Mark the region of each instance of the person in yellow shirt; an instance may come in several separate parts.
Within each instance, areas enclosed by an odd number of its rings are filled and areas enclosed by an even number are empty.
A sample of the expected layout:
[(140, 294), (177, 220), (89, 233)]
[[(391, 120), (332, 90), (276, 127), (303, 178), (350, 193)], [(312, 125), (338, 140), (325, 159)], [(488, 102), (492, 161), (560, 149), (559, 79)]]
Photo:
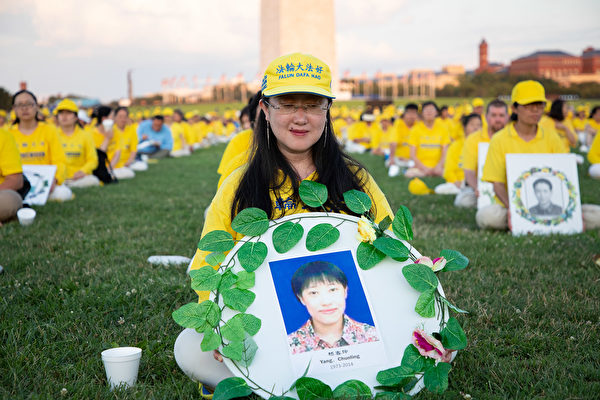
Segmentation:
[(55, 177), (48, 200), (56, 201), (68, 201), (74, 197), (72, 191), (63, 183), (66, 178), (67, 162), (64, 151), (55, 127), (38, 120), (38, 106), (36, 97), (31, 91), (21, 90), (13, 95), (13, 108), (16, 114), (16, 119), (10, 131), (14, 138), (20, 153), (22, 165), (56, 165)]
[(181, 124), (182, 120), (180, 114), (169, 108), (164, 108), (163, 113), (165, 120), (165, 125), (170, 129), (173, 140), (173, 147), (170, 152), (170, 157), (178, 157), (189, 156), (191, 153), (186, 137), (183, 125)]
[(560, 99), (557, 99), (553, 101), (548, 115), (551, 119), (554, 128), (564, 144), (567, 151), (577, 146), (577, 137), (572, 123), (565, 118), (568, 110), (568, 104), (564, 101)]
[(462, 118), (463, 131), (465, 136), (456, 140), (449, 145), (445, 162), (443, 176), (446, 182), (437, 186), (434, 191), (438, 194), (458, 194), (464, 183), (464, 172), (462, 166), (462, 153), (465, 141), (471, 134), (481, 130), (481, 118), (479, 114), (473, 113)]
[(147, 170), (148, 166), (145, 162), (140, 160), (136, 161), (138, 139), (136, 126), (130, 122), (128, 109), (125, 107), (119, 107), (115, 109), (114, 116), (113, 134), (120, 147), (120, 154), (117, 162), (113, 168), (113, 172), (117, 179), (130, 179), (135, 177), (135, 170), (140, 171)]
[(404, 167), (409, 167), (414, 164), (410, 161), (410, 147), (408, 143), (411, 130), (417, 122), (419, 117), (418, 112), (418, 105), (414, 103), (408, 103), (405, 107), (401, 118), (399, 118), (394, 122), (395, 130), (395, 139), (390, 144), (390, 157), (388, 162), (390, 169), (390, 176), (394, 176), (397, 175), (391, 172), (394, 168), (391, 166)]
[(508, 210), (509, 203), (506, 174), (506, 154), (519, 153), (563, 153), (567, 152), (561, 140), (555, 132), (544, 130), (539, 124), (544, 111), (546, 100), (544, 87), (538, 82), (529, 80), (517, 83), (512, 91), (511, 100), (513, 104), (513, 111), (512, 122), (492, 137), (483, 170), (482, 180), (492, 183), (497, 203), (478, 210), (476, 217), (476, 221), (479, 227), (490, 229), (505, 229), (509, 226), (508, 219)]
[(506, 103), (496, 98), (487, 105), (486, 114), (486, 118), (488, 122), (488, 126), (487, 130), (481, 130), (470, 135), (465, 140), (461, 157), (465, 180), (465, 186), (457, 196), (454, 204), (458, 207), (475, 207), (479, 196), (477, 172), (478, 172), (478, 149), (479, 143), (488, 143), (495, 134), (504, 128), (508, 121), (508, 109)]
[(262, 95), (260, 91), (251, 97), (247, 105), (248, 125), (249, 127), (236, 135), (230, 140), (222, 156), (217, 172), (220, 176), (218, 187), (220, 187), (229, 174), (247, 162), (251, 150), (253, 137), (253, 131), (258, 114), (262, 111), (258, 105)]
[(67, 160), (67, 178), (64, 183), (70, 187), (82, 187), (99, 186), (100, 182), (98, 178), (91, 173), (98, 167), (98, 159), (96, 150), (90, 133), (82, 129), (78, 124), (78, 107), (71, 99), (63, 99), (57, 106), (54, 111), (57, 117), (58, 125), (58, 134), (62, 144)]
[(600, 179), (600, 135), (597, 134), (594, 139), (587, 155), (588, 160), (591, 164), (588, 171), (590, 176), (595, 179)]
[(472, 113), (479, 114), (482, 120), (482, 128), (485, 132), (487, 129), (487, 122), (484, 113), (485, 102), (482, 98), (476, 97), (478, 98), (474, 98), (471, 104), (472, 108)]
[(586, 116), (585, 107), (580, 105), (576, 107), (576, 112), (573, 119), (573, 125), (577, 133), (580, 133), (585, 131), (586, 121)]
[(587, 120), (585, 129), (586, 139), (585, 145), (589, 147), (593, 141), (600, 131), (600, 106), (595, 106), (590, 113), (590, 118)]
[(373, 125), (372, 135), (373, 139), (372, 144), (372, 154), (382, 156), (388, 156), (390, 153), (390, 144), (395, 138), (395, 133), (393, 129), (393, 125), (391, 119), (387, 118), (381, 118), (378, 124), (376, 121)]
[(449, 133), (445, 125), (437, 118), (438, 110), (437, 106), (433, 101), (428, 101), (422, 104), (422, 122), (418, 123), (411, 131), (408, 141), (410, 148), (410, 155), (411, 159), (414, 163), (414, 167), (410, 168), (406, 171), (405, 176), (409, 178), (429, 176), (442, 176), (448, 146), (450, 142), (450, 138)]
[(13, 136), (6, 130), (0, 127), (0, 228), (4, 222), (15, 218), (19, 209), (23, 207), (22, 198), (19, 191), (23, 189), (24, 183), (21, 160), (19, 152)]
[(7, 113), (5, 110), (1, 109), (0, 110), (0, 129), (8, 129), (9, 127), (9, 125), (7, 121)]
[[(237, 240), (242, 236), (231, 229), (231, 222), (238, 212), (249, 207), (262, 208), (271, 219), (316, 210), (303, 204), (298, 193), (300, 181), (307, 179), (319, 182), (328, 187), (329, 195), (324, 207), (332, 211), (353, 214), (343, 202), (343, 192), (352, 189), (361, 190), (371, 196), (376, 222), (393, 215), (385, 196), (365, 169), (342, 152), (334, 135), (329, 109), (334, 96), (331, 90), (331, 72), (324, 62), (312, 56), (297, 53), (279, 57), (268, 66), (264, 76), (260, 106), (262, 112), (258, 118), (255, 133), (255, 140), (248, 165), (236, 170), (225, 180), (212, 201), (205, 222), (202, 235), (214, 230), (224, 230), (230, 232)], [(200, 344), (204, 336), (193, 329), (185, 329), (175, 341), (174, 356), (179, 366), (189, 376), (213, 387), (223, 378), (232, 375), (222, 365), (214, 361), (212, 353), (200, 353)], [(309, 63), (320, 71), (319, 80), (310, 76), (281, 75), (277, 73), (277, 65), (298, 65), (305, 65)], [(190, 269), (196, 269), (207, 265), (204, 259), (207, 253), (197, 250)], [(208, 292), (198, 292), (201, 301), (208, 297)]]
[(348, 128), (348, 141), (353, 143), (347, 143), (347, 150), (355, 152), (363, 152), (372, 148), (372, 143), (374, 131), (374, 123), (376, 118), (373, 114), (365, 112), (361, 116), (359, 121)]

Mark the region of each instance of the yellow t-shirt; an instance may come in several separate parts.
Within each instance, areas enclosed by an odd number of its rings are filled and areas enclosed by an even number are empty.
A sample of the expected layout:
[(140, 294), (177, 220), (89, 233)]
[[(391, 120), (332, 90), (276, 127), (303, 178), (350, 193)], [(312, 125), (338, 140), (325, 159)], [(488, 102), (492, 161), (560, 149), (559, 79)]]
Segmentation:
[[(240, 239), (244, 236), (236, 232), (231, 227), (231, 210), (234, 197), (240, 181), (245, 171), (245, 168), (237, 168), (225, 181), (218, 190), (209, 207), (202, 233), (202, 236), (209, 232), (216, 230), (223, 230), (229, 232), (236, 241)], [(275, 194), (271, 192), (271, 200), (275, 210), (275, 215), (273, 219), (280, 218), (283, 214), (288, 215), (309, 212), (309, 210), (303, 208), (302, 204), (297, 204), (292, 198), (292, 188), (289, 179), (280, 189), (280, 198), (276, 199)], [(369, 174), (365, 186), (365, 191), (371, 198), (376, 210), (376, 216), (375, 220), (379, 222), (386, 216), (393, 218), (394, 215), (383, 193)], [(206, 256), (209, 252), (197, 250), (191, 266), (192, 271), (207, 265), (204, 260)], [(209, 292), (198, 292), (200, 302), (208, 298)], [(314, 180), (317, 177), (315, 172), (306, 179)], [(285, 210), (282, 209), (281, 204), (285, 204)]]
[(351, 140), (368, 139), (370, 142), (362, 142), (359, 144), (368, 149), (372, 148), (373, 136), (372, 138), (373, 129), (370, 128), (375, 125), (374, 121), (370, 127), (363, 121), (358, 121), (348, 128), (348, 139)]
[(535, 138), (527, 142), (522, 139), (517, 133), (514, 127), (514, 123), (510, 123), (492, 137), (484, 166), (482, 180), (490, 182), (498, 182), (506, 184), (506, 154), (523, 153), (563, 153), (568, 152), (564, 147), (564, 145), (558, 136), (555, 131), (547, 131), (538, 124), (537, 131)]
[(208, 125), (205, 121), (200, 121), (192, 125), (192, 129), (194, 133), (195, 139), (194, 143), (200, 143), (207, 136), (208, 132)]
[(10, 131), (14, 138), (20, 153), (21, 161), (24, 165), (30, 164), (37, 165), (56, 165), (57, 168), (55, 178), (59, 185), (63, 183), (66, 178), (67, 162), (65, 154), (57, 132), (55, 127), (43, 122), (38, 122), (38, 125), (32, 134), (26, 135), (20, 132), (17, 125), (13, 125), (13, 127)]
[(219, 165), (217, 172), (222, 175), (233, 158), (237, 157), (240, 153), (246, 153), (250, 147), (253, 133), (252, 129), (248, 129), (239, 133), (232, 138), (229, 142), (224, 152)]
[(176, 151), (184, 149), (183, 148), (183, 140), (185, 140), (185, 134), (183, 125), (181, 123), (173, 122), (169, 128), (170, 128), (172, 134), (173, 144), (172, 151)]
[(371, 142), (370, 144), (372, 149), (376, 149), (380, 148), (382, 149), (389, 148), (390, 137), (389, 133), (391, 133), (391, 129), (388, 129), (388, 132), (384, 132), (378, 122), (373, 122), (369, 128), (369, 134), (371, 138)]
[(4, 129), (0, 129), (0, 184), (5, 181), (6, 176), (16, 174), (22, 173), (22, 167), (20, 154), (13, 135)]
[[(122, 146), (121, 147), (120, 139), (119, 135), (114, 134), (109, 144), (106, 152), (107, 156), (109, 162), (112, 162), (118, 150), (120, 150)], [(99, 149), (103, 142), (106, 137), (99, 131), (97, 127), (91, 128), (92, 135), (94, 142), (95, 148)]]
[(467, 169), (473, 171), (478, 171), (478, 149), (479, 143), (489, 143), (490, 139), (489, 135), (487, 131), (480, 130), (473, 133), (466, 138), (464, 143), (462, 155), (462, 165), (463, 169)]
[(113, 128), (115, 137), (117, 135), (117, 141), (121, 146), (121, 152), (119, 160), (115, 167), (115, 168), (119, 168), (124, 167), (131, 154), (137, 152), (138, 138), (137, 134), (137, 130), (133, 124), (125, 126), (124, 130), (119, 129), (116, 125)]
[(85, 131), (77, 125), (74, 131), (71, 135), (65, 134), (59, 127), (58, 132), (67, 160), (67, 171), (66, 175), (67, 179), (71, 179), (76, 171), (81, 171), (89, 175), (98, 165), (98, 157), (92, 137), (89, 132)]
[(449, 145), (445, 161), (444, 168), (443, 177), (446, 181), (451, 183), (460, 182), (464, 180), (464, 171), (462, 167), (462, 153), (465, 141), (465, 139), (457, 139)]
[(343, 118), (336, 118), (333, 122), (334, 135), (340, 140), (343, 138), (343, 128), (347, 127), (347, 123), (345, 119)]
[(408, 141), (408, 145), (416, 147), (416, 156), (426, 167), (433, 168), (438, 164), (442, 156), (443, 147), (450, 143), (449, 133), (444, 124), (439, 121), (437, 118), (432, 128), (430, 130), (423, 122), (419, 122), (412, 128)]
[(396, 143), (396, 151), (395, 156), (399, 158), (406, 159), (410, 159), (410, 148), (408, 144), (408, 140), (412, 128), (409, 128), (406, 124), (403, 119), (399, 118), (394, 122), (395, 139), (394, 140)]
[(591, 127), (596, 133), (600, 132), (600, 123), (597, 123), (594, 119), (590, 118), (589, 120), (588, 118), (586, 125)]
[(211, 132), (216, 135), (219, 136), (224, 134), (224, 126), (221, 120), (214, 120), (216, 121), (212, 121), (209, 125), (209, 132)]
[(598, 134), (597, 134), (594, 139), (588, 153), (587, 157), (590, 163), (592, 164), (596, 164), (600, 163), (600, 135)]
[(572, 121), (574, 128), (577, 132), (582, 132), (586, 129), (585, 128), (587, 122), (585, 118), (584, 119), (576, 117), (574, 117)]

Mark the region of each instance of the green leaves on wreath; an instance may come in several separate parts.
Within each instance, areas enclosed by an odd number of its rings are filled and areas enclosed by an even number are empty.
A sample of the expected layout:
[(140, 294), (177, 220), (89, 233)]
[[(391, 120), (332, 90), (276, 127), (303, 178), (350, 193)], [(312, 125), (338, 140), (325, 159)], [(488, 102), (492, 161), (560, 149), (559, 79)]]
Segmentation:
[(242, 367), (248, 367), (252, 362), (255, 356), (258, 349), (258, 346), (252, 337), (248, 336), (243, 340), (243, 345), (242, 356), (239, 362)]
[(215, 252), (208, 254), (205, 258), (205, 262), (209, 265), (214, 267), (220, 265), (225, 259), (225, 254), (222, 252)]
[(348, 380), (337, 386), (333, 391), (333, 398), (350, 399), (360, 399), (364, 400), (372, 398), (372, 394), (371, 390), (368, 385), (358, 380)]
[(323, 223), (314, 226), (310, 229), (307, 235), (306, 240), (306, 246), (307, 250), (312, 251), (317, 251), (326, 248), (337, 241), (340, 235), (339, 229), (328, 223)]
[(343, 193), (344, 200), (346, 205), (349, 209), (357, 214), (362, 215), (367, 212), (371, 209), (372, 203), (370, 197), (364, 192), (353, 189)]
[(206, 300), (201, 303), (189, 303), (172, 312), (172, 316), (176, 323), (185, 328), (195, 329), (199, 332), (204, 332), (213, 328), (218, 324), (221, 316), (221, 311), (218, 305), (212, 301)]
[(454, 350), (459, 350), (464, 349), (467, 345), (467, 340), (466, 335), (464, 331), (456, 318), (452, 317), (447, 320), (445, 328), (440, 332), (442, 345), (447, 349)]
[(254, 302), (256, 295), (251, 291), (243, 289), (234, 288), (221, 291), (222, 296), (224, 304), (231, 309), (236, 310), (241, 312), (245, 312), (248, 307)]
[(425, 371), (423, 379), (425, 387), (430, 391), (434, 393), (440, 394), (444, 392), (448, 387), (448, 375), (451, 369), (451, 364), (443, 362), (439, 362), (438, 364), (432, 367)]
[(386, 257), (385, 253), (379, 251), (376, 247), (369, 243), (365, 242), (361, 242), (358, 246), (357, 251), (357, 260), (360, 268), (364, 270), (368, 270), (377, 264), (381, 261)]
[(461, 270), (467, 267), (469, 263), (468, 258), (461, 254), (459, 251), (446, 249), (440, 252), (440, 256), (446, 258), (446, 264), (443, 271), (454, 271)]
[(279, 253), (285, 253), (295, 246), (300, 240), (304, 234), (304, 228), (298, 223), (294, 223), (290, 221), (287, 221), (276, 228), (273, 232), (272, 239), (275, 250)]
[(251, 314), (240, 313), (235, 315), (224, 324), (221, 328), (221, 333), (223, 337), (229, 341), (243, 341), (247, 335), (254, 336), (260, 330), (261, 324), (261, 320), (253, 315)]
[(221, 344), (221, 337), (215, 332), (211, 330), (207, 330), (204, 334), (201, 344), (201, 350), (205, 352), (215, 350), (219, 348)]
[(242, 378), (236, 377), (231, 377), (225, 379), (218, 383), (214, 391), (213, 400), (228, 400), (236, 398), (241, 397), (249, 396), (252, 392), (246, 381)]
[(192, 289), (200, 291), (210, 291), (217, 290), (221, 281), (221, 274), (212, 267), (210, 266), (205, 266), (199, 269), (190, 271), (190, 276), (192, 279), (191, 285)]
[(237, 256), (240, 263), (243, 268), (248, 272), (252, 272), (256, 270), (264, 261), (267, 255), (268, 251), (266, 244), (262, 242), (256, 242), (248, 241), (241, 246), (238, 251)]
[(405, 261), (409, 258), (410, 252), (403, 243), (398, 240), (388, 237), (379, 237), (373, 242), (373, 246), (378, 250), (388, 256), (397, 261)]
[(426, 318), (435, 317), (435, 294), (439, 282), (437, 277), (431, 269), (425, 265), (419, 264), (412, 264), (405, 266), (402, 270), (402, 272), (409, 285), (421, 293), (415, 306), (415, 311), (420, 315)]
[(413, 220), (412, 216), (408, 208), (404, 206), (400, 206), (395, 216), (393, 221), (392, 226), (393, 231), (397, 238), (404, 240), (409, 241), (413, 239), (413, 232), (412, 228)]
[(402, 365), (400, 366), (384, 370), (378, 372), (376, 376), (377, 381), (382, 385), (386, 387), (401, 387), (408, 382), (414, 377), (415, 373), (412, 369)]
[(198, 249), (203, 251), (218, 252), (226, 252), (230, 250), (234, 247), (234, 242), (231, 234), (225, 231), (221, 230), (215, 230), (208, 233), (202, 237), (198, 244)]
[(308, 180), (303, 180), (299, 186), (299, 195), (302, 201), (307, 205), (314, 208), (322, 206), (327, 200), (328, 196), (328, 192), (326, 186), (320, 183)]
[(333, 393), (330, 387), (324, 383), (317, 379), (308, 377), (301, 377), (295, 382), (296, 391), (300, 400), (307, 400), (333, 398)]
[(266, 212), (258, 208), (250, 207), (239, 212), (232, 221), (231, 224), (232, 229), (237, 232), (246, 236), (259, 236), (268, 230), (269, 226), (269, 220)]

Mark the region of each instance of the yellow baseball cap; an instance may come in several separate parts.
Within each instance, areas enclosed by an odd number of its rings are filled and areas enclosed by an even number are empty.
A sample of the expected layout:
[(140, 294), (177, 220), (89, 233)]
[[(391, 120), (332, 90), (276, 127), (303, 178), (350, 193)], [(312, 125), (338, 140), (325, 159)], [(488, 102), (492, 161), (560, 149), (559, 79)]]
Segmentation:
[(152, 117), (159, 116), (163, 116), (163, 112), (160, 107), (155, 107), (152, 112)]
[(149, 118), (151, 117), (151, 113), (149, 109), (147, 109), (143, 111), (143, 117), (145, 118)]
[(542, 102), (546, 103), (545, 90), (543, 86), (538, 81), (528, 80), (517, 83), (514, 87), (512, 91), (511, 98), (511, 103), (516, 103), (521, 105), (525, 105), (538, 102)]
[(67, 98), (66, 98), (59, 102), (59, 103), (55, 109), (53, 114), (57, 115), (59, 111), (66, 110), (66, 111), (70, 111), (76, 113), (78, 113), (79, 110), (77, 105), (71, 100)]
[(42, 109), (41, 107), (41, 112), (45, 117), (49, 117), (50, 116), (50, 112), (48, 108), (47, 107), (43, 107)]
[(581, 112), (585, 112), (586, 108), (585, 110), (585, 106), (581, 105), (580, 105), (576, 107), (576, 111), (577, 113)]
[(5, 117), (7, 116), (7, 112), (5, 110), (1, 109), (0, 110), (0, 115), (1, 117)]
[(433, 193), (433, 190), (432, 190), (427, 186), (425, 182), (418, 178), (413, 178), (409, 183), (408, 188), (410, 193), (414, 195), (425, 195)]
[(474, 99), (473, 98), (472, 105), (474, 107), (481, 107), (485, 104), (483, 99), (478, 97)]
[(279, 57), (271, 62), (266, 70), (262, 81), (261, 88), (263, 96), (267, 97), (285, 94), (296, 93), (306, 93), (318, 95), (332, 99), (335, 98), (331, 90), (331, 72), (329, 66), (321, 60), (311, 55), (299, 53), (294, 53)]
[(167, 107), (163, 109), (162, 115), (165, 116), (172, 116), (174, 112), (172, 108), (168, 107)]

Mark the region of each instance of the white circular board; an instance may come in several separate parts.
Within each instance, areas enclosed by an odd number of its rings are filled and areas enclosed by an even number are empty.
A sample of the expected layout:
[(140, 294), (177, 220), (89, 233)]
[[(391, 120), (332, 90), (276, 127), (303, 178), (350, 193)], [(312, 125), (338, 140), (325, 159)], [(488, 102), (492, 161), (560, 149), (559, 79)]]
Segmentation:
[[(304, 237), (289, 251), (281, 255), (273, 248), (272, 235), (276, 226), (272, 226), (261, 237), (261, 241), (267, 245), (268, 255), (264, 262), (255, 272), (255, 286), (251, 289), (256, 295), (256, 299), (246, 312), (254, 315), (262, 320), (261, 330), (253, 337), (259, 349), (248, 369), (249, 377), (260, 386), (278, 395), (287, 390), (303, 374), (310, 362), (307, 376), (317, 378), (333, 388), (350, 379), (358, 379), (371, 387), (379, 385), (376, 379), (377, 372), (400, 365), (405, 348), (410, 344), (413, 331), (419, 327), (429, 333), (439, 331), (439, 319), (422, 317), (413, 310), (420, 294), (409, 285), (402, 274), (402, 267), (412, 263), (410, 259), (404, 262), (399, 262), (387, 257), (373, 268), (366, 271), (360, 269), (356, 260), (356, 249), (360, 242), (357, 237), (357, 217), (339, 214), (306, 213), (287, 216), (275, 222), (289, 221), (300, 222), (304, 229)], [(288, 340), (284, 315), (285, 303), (280, 305), (281, 293), (279, 297), (275, 285), (281, 285), (274, 277), (271, 270), (281, 265), (281, 260), (291, 260), (289, 267), (302, 264), (297, 258), (314, 256), (325, 261), (338, 257), (347, 259), (350, 255), (355, 267), (345, 264), (345, 270), (355, 269), (364, 292), (379, 340), (375, 342), (358, 344), (330, 349), (310, 351), (299, 354), (292, 354)], [(340, 217), (346, 221), (337, 227), (341, 235), (334, 244), (323, 250), (311, 252), (306, 249), (306, 235), (313, 226), (323, 223), (329, 223), (336, 227), (340, 222)], [(245, 377), (231, 360), (225, 358), (225, 363), (235, 376)], [(225, 308), (222, 318), (226, 321), (238, 312)], [(237, 244), (222, 265), (226, 265), (230, 258), (247, 239)], [(422, 256), (409, 243), (403, 242), (416, 258)], [(352, 289), (349, 280), (348, 298), (361, 290)], [(418, 392), (423, 386), (422, 379), (412, 392)], [(271, 396), (260, 389), (257, 394), (265, 398)], [(238, 272), (242, 269), (237, 262), (233, 272)], [(436, 305), (436, 317), (440, 317), (440, 311)], [(279, 286), (281, 292), (289, 288)], [(292, 390), (287, 396), (296, 395)], [(443, 294), (441, 286), (437, 289)]]

